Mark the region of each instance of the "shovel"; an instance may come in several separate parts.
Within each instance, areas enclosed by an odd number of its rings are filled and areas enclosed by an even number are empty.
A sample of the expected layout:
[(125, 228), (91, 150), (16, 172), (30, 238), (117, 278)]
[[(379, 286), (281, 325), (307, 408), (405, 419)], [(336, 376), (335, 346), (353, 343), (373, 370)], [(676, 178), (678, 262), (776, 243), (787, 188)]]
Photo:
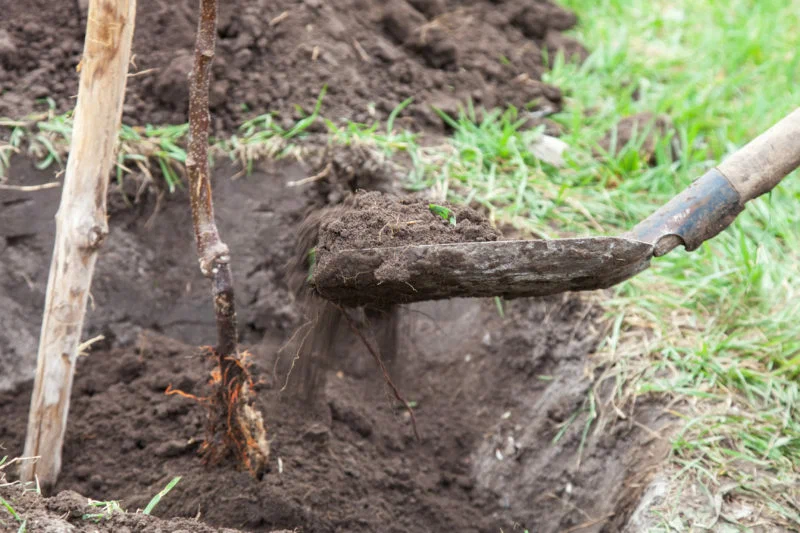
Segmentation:
[(345, 306), (378, 306), (460, 297), (484, 297), (499, 296), (507, 299), (609, 288), (647, 269), (652, 258), (665, 255), (681, 244), (690, 252), (727, 228), (744, 208), (747, 202), (769, 191), (800, 165), (800, 111), (799, 107), (767, 131), (733, 154), (627, 233), (616, 237), (573, 238), (550, 240), (519, 240), (342, 250), (325, 257), (316, 265), (311, 282), (319, 296)]

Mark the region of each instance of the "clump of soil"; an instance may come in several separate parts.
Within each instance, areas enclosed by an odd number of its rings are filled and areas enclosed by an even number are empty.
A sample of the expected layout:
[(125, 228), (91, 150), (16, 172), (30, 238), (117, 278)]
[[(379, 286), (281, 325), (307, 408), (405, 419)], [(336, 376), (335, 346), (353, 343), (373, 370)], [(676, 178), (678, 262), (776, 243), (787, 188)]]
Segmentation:
[[(221, 2), (217, 54), (214, 61), (211, 94), (213, 130), (227, 133), (248, 117), (276, 111), (286, 126), (299, 115), (295, 105), (309, 111), (326, 83), (328, 87), (322, 114), (334, 120), (346, 118), (361, 122), (386, 117), (402, 101), (412, 96), (415, 100), (402, 116), (406, 126), (417, 128), (442, 127), (431, 106), (451, 112), (468, 99), (488, 108), (510, 104), (549, 112), (561, 108), (561, 91), (540, 81), (545, 68), (543, 50), (566, 50), (570, 55), (583, 48), (575, 41), (559, 34), (576, 23), (575, 15), (546, 0), (442, 0), (429, 2), (418, 0), (267, 0)], [(0, 0), (0, 6), (8, 23), (0, 33), (0, 116), (20, 117), (45, 105), (41, 99), (51, 98), (61, 112), (73, 109), (78, 80), (77, 67), (83, 47), (83, 30), (70, 3), (55, 11), (48, 0), (24, 2)], [(191, 68), (197, 4), (194, 0), (141, 0), (138, 5), (133, 50), (135, 75), (129, 79), (123, 120), (133, 124), (186, 123), (188, 103), (187, 77)]]
[[(140, 513), (117, 512), (104, 513), (104, 507), (89, 505), (89, 499), (73, 491), (63, 491), (54, 497), (44, 498), (34, 491), (24, 489), (18, 485), (0, 487), (0, 497), (7, 501), (25, 521), (24, 531), (37, 532), (65, 532), (82, 531), (94, 533), (116, 533), (125, 531), (150, 532), (165, 531), (191, 533), (237, 533), (235, 529), (211, 527), (197, 520), (185, 518), (165, 520)], [(3, 516), (4, 509), (0, 508), (0, 526), (8, 527), (7, 531), (18, 531), (17, 524), (11, 525), (12, 516)], [(275, 533), (291, 533), (287, 530), (272, 532)]]
[(396, 162), (386, 156), (369, 143), (355, 142), (347, 145), (328, 144), (325, 148), (316, 164), (315, 173), (310, 179), (314, 180), (314, 190), (320, 194), (320, 206), (333, 206), (339, 204), (353, 193), (360, 190), (396, 193), (406, 171)]
[(374, 192), (361, 191), (349, 198), (340, 206), (332, 210), (321, 223), (316, 251), (318, 260), (323, 261), (325, 254), (341, 250), (392, 247), (420, 244), (441, 244), (465, 242), (483, 242), (497, 240), (502, 236), (486, 219), (473, 209), (448, 203), (432, 204), (424, 199), (412, 197), (401, 197)]
[[(304, 224), (315, 229), (306, 232), (317, 237), (313, 242), (313, 261), (309, 262), (309, 283), (321, 297), (348, 307), (364, 305), (380, 308), (411, 301), (407, 296), (407, 291), (418, 292), (409, 282), (409, 261), (415, 261), (395, 252), (411, 245), (431, 245), (497, 241), (502, 235), (482, 216), (471, 208), (447, 203), (434, 204), (422, 198), (412, 197), (400, 197), (373, 192), (359, 192), (340, 205), (310, 217)], [(345, 288), (342, 279), (371, 280), (393, 297), (375, 295), (368, 289)], [(364, 260), (348, 259), (335, 255), (343, 251), (355, 251)], [(394, 248), (388, 258), (381, 258), (369, 249)], [(345, 273), (341, 269), (343, 262), (351, 272)]]
[[(286, 279), (286, 263), (293, 259), (304, 212), (320, 203), (319, 181), (300, 188), (287, 186), (318, 173), (298, 163), (284, 162), (256, 168), (251, 176), (228, 180), (238, 170), (221, 165), (215, 169), (216, 212), (222, 235), (231, 248), (243, 343), (253, 354), (253, 374), (258, 379), (257, 406), (264, 415), (271, 440), (270, 468), (261, 481), (226, 466), (205, 466), (198, 455), (205, 421), (204, 409), (190, 399), (164, 395), (167, 386), (204, 396), (213, 362), (200, 346), (214, 342), (215, 323), (204, 280), (197, 267), (187, 199), (184, 190), (160, 200), (146, 193), (136, 206), (110, 212), (111, 233), (98, 261), (84, 338), (106, 335), (77, 366), (58, 490), (72, 490), (97, 500), (119, 499), (125, 509), (142, 509), (176, 474), (184, 477), (155, 510), (157, 517), (199, 519), (212, 526), (265, 532), (283, 528), (319, 532), (481, 532), (512, 531), (515, 525), (543, 533), (563, 532), (580, 526), (591, 533), (619, 531), (645, 482), (640, 475), (651, 462), (652, 434), (662, 428), (661, 411), (643, 405), (600, 433), (583, 435), (590, 416), (582, 406), (594, 384), (583, 368), (604, 331), (601, 314), (582, 298), (569, 295), (504, 303), (502, 316), (492, 300), (459, 300), (422, 303), (364, 317), (366, 337), (385, 341), (384, 358), (395, 358), (390, 375), (405, 397), (414, 404), (421, 441), (415, 441), (407, 411), (387, 394), (371, 356), (348, 327), (328, 328), (326, 338), (314, 337), (329, 353), (310, 399), (283, 390), (295, 351), (285, 348), (292, 338), (301, 343), (309, 329), (300, 304)], [(0, 322), (10, 327), (0, 330), (0, 444), (11, 458), (22, 454), (31, 391), (36, 338), (46, 286), (59, 191), (47, 189), (33, 196), (3, 190), (0, 214)], [(15, 158), (13, 175), (28, 185), (50, 181), (53, 176)]]

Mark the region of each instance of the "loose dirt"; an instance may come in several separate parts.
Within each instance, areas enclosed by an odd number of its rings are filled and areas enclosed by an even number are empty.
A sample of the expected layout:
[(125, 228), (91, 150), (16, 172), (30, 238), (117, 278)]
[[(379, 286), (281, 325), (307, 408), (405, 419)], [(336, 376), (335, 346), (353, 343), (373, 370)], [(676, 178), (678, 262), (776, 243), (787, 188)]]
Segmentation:
[[(385, 117), (402, 101), (413, 96), (414, 102), (401, 117), (407, 127), (417, 129), (443, 126), (431, 105), (452, 113), (468, 99), (487, 107), (509, 104), (547, 111), (557, 110), (561, 104), (561, 91), (540, 81), (545, 68), (542, 51), (562, 49), (582, 56), (580, 44), (558, 33), (576, 24), (576, 16), (547, 1), (505, 0), (391, 0), (262, 0), (220, 2), (220, 21), (211, 95), (213, 130), (227, 133), (246, 119), (269, 112), (278, 114), (280, 122), (288, 126), (299, 114), (296, 105), (309, 113), (326, 83), (328, 87), (322, 114), (334, 120), (345, 118), (361, 122)], [(0, 27), (0, 116), (20, 117), (33, 110), (46, 108), (49, 97), (61, 112), (73, 109), (83, 37), (72, 2), (55, 9), (48, 0), (24, 2), (0, 0), (4, 21)], [(194, 0), (141, 0), (138, 4), (132, 66), (123, 120), (136, 124), (186, 123), (188, 103), (187, 76), (191, 68), (197, 4)]]
[[(0, 497), (7, 501), (24, 520), (24, 527), (8, 516), (3, 516), (0, 512), (0, 527), (4, 531), (20, 531), (57, 533), (81, 530), (97, 533), (130, 533), (134, 532), (147, 533), (173, 532), (194, 533), (236, 533), (234, 529), (210, 527), (194, 519), (181, 519), (165, 520), (141, 513), (113, 512), (104, 514), (104, 507), (90, 504), (89, 499), (73, 491), (64, 491), (51, 498), (43, 498), (34, 491), (27, 491), (18, 486), (0, 487)], [(276, 531), (272, 533), (292, 533), (288, 531)]]
[[(299, 226), (307, 210), (320, 210), (327, 185), (319, 182), (301, 188), (286, 186), (316, 172), (297, 163), (268, 164), (250, 176), (232, 180), (236, 168), (218, 167), (214, 183), (220, 232), (231, 248), (244, 345), (251, 349), (259, 386), (259, 407), (265, 416), (272, 450), (270, 470), (261, 481), (226, 467), (204, 467), (197, 455), (205, 411), (192, 400), (163, 394), (169, 385), (202, 397), (212, 364), (202, 346), (214, 343), (214, 324), (205, 281), (197, 270), (185, 192), (160, 199), (148, 191), (134, 207), (116, 206), (110, 214), (111, 234), (99, 259), (85, 336), (105, 335), (78, 364), (64, 454), (64, 468), (57, 489), (70, 489), (97, 500), (120, 499), (124, 509), (140, 509), (177, 474), (184, 478), (154, 511), (158, 517), (197, 517), (207, 524), (258, 532), (285, 528), (308, 532), (327, 531), (512, 531), (515, 524), (540, 532), (557, 532), (587, 524), (585, 531), (617, 531), (632, 508), (648, 466), (655, 461), (652, 433), (638, 424), (657, 431), (663, 423), (647, 406), (581, 444), (588, 415), (586, 403), (592, 384), (583, 370), (605, 327), (597, 307), (577, 296), (518, 300), (504, 304), (502, 317), (492, 300), (456, 300), (413, 305), (399, 309), (382, 323), (393, 327), (388, 336), (373, 319), (364, 319), (368, 339), (384, 338), (393, 379), (414, 407), (422, 441), (416, 442), (405, 410), (388, 394), (370, 356), (347, 326), (330, 330), (328, 357), (312, 398), (293, 393), (292, 380), (303, 381), (297, 373), (282, 393), (294, 350), (285, 346), (307, 332), (307, 318), (286, 277), (286, 263), (293, 259), (298, 237), (286, 229)], [(2, 363), (6, 392), (0, 395), (0, 442), (11, 457), (22, 453), (35, 346), (45, 288), (57, 194), (46, 190), (35, 194), (3, 192), (2, 305)], [(29, 185), (53, 178), (20, 159), (14, 162), (14, 175)], [(9, 224), (20, 216), (27, 224)]]
[(378, 192), (359, 192), (346, 202), (331, 211), (320, 225), (317, 247), (317, 257), (322, 261), (325, 254), (340, 250), (385, 247), (394, 247), (416, 244), (439, 244), (463, 242), (480, 242), (497, 240), (501, 235), (486, 219), (469, 207), (453, 205), (449, 203), (435, 203), (414, 197), (399, 197)]
[[(378, 248), (390, 248), (401, 250), (410, 245), (425, 245), (496, 241), (501, 238), (500, 232), (491, 226), (487, 219), (471, 208), (444, 203), (432, 203), (424, 198), (402, 197), (375, 192), (360, 192), (339, 205), (327, 208), (307, 218), (301, 231), (314, 239), (307, 239), (313, 259), (307, 265), (308, 285), (313, 286), (316, 293), (328, 298), (333, 294), (329, 287), (331, 280), (354, 279), (374, 279), (377, 284), (397, 297), (396, 302), (404, 302), (402, 297), (408, 290), (417, 291), (408, 281), (409, 258), (393, 252), (384, 260), (371, 260), (368, 250)], [(362, 298), (369, 289), (352, 288), (350, 297), (343, 291), (338, 291), (332, 299), (339, 304), (352, 307), (366, 304), (367, 300)], [(343, 273), (337, 253), (354, 250), (368, 260), (347, 260), (348, 274)], [(368, 301), (368, 307), (385, 308), (390, 300), (376, 295)], [(436, 284), (439, 263), (435, 260), (429, 282)]]

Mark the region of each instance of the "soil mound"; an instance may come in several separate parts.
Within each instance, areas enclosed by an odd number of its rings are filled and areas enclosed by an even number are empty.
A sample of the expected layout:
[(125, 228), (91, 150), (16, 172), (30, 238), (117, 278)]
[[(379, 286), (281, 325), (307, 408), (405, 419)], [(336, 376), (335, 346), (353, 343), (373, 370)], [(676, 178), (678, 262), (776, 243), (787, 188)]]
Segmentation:
[[(417, 128), (440, 127), (442, 122), (430, 106), (454, 113), (457, 104), (471, 98), (476, 104), (488, 107), (510, 104), (549, 111), (560, 108), (561, 91), (540, 81), (544, 67), (542, 49), (559, 49), (581, 56), (582, 46), (559, 33), (577, 23), (574, 15), (546, 0), (389, 0), (309, 0), (243, 1), (221, 2), (217, 57), (214, 62), (211, 102), (215, 132), (229, 132), (248, 117), (275, 112), (286, 125), (298, 116), (297, 105), (310, 112), (325, 85), (329, 86), (322, 113), (327, 117), (365, 122), (375, 117), (385, 118), (400, 102), (413, 97), (414, 102), (403, 115), (415, 119), (406, 126)], [(21, 117), (50, 97), (61, 112), (73, 109), (78, 79), (76, 70), (82, 52), (83, 30), (70, 3), (54, 9), (48, 0), (24, 2), (0, 0), (5, 23), (0, 31), (0, 116)], [(197, 4), (194, 0), (141, 0), (138, 4), (132, 66), (123, 120), (137, 125), (187, 122), (187, 76), (191, 68)]]
[(464, 242), (481, 242), (498, 240), (500, 234), (488, 221), (471, 208), (447, 203), (434, 204), (419, 198), (388, 195), (377, 192), (359, 192), (329, 213), (321, 224), (317, 249), (319, 256), (339, 250), (404, 246), (416, 244), (440, 244)]
[[(73, 532), (84, 531), (88, 533), (150, 532), (217, 533), (237, 533), (234, 529), (210, 527), (196, 520), (184, 518), (165, 520), (141, 513), (129, 513), (116, 510), (108, 512), (104, 506), (90, 505), (89, 499), (73, 491), (64, 491), (51, 498), (43, 498), (34, 491), (25, 491), (19, 486), (0, 487), (0, 497), (10, 504), (19, 515), (24, 518), (24, 526), (11, 523), (5, 516), (0, 521), (0, 526), (9, 528), (3, 531), (58, 532)], [(273, 533), (292, 533), (288, 531), (274, 531)]]

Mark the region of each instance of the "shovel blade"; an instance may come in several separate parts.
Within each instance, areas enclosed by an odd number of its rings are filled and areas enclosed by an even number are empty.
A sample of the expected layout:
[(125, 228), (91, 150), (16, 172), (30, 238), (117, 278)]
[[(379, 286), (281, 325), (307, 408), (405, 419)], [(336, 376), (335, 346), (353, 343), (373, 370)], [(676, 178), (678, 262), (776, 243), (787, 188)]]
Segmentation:
[(313, 272), (312, 284), (321, 297), (347, 307), (366, 305), (380, 307), (388, 305), (461, 297), (486, 297), (499, 296), (507, 299), (609, 288), (648, 268), (653, 254), (653, 245), (639, 241), (620, 237), (595, 237), (548, 240), (503, 241), (346, 250), (320, 256)]

